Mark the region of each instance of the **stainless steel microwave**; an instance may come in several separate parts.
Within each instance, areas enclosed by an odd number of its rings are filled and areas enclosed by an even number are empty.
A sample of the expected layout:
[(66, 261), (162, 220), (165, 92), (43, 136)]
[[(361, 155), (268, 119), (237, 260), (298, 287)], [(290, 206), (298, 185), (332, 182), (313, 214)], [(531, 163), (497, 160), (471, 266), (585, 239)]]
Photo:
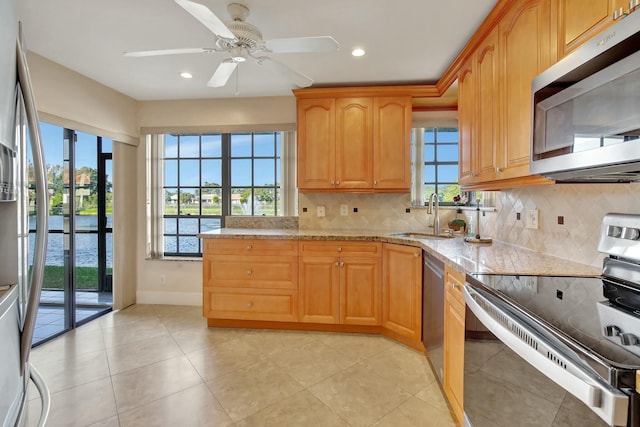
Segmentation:
[(535, 78), (532, 83), (532, 134), (530, 172), (560, 181), (579, 182), (623, 182), (640, 181), (640, 11), (631, 14), (591, 40)]

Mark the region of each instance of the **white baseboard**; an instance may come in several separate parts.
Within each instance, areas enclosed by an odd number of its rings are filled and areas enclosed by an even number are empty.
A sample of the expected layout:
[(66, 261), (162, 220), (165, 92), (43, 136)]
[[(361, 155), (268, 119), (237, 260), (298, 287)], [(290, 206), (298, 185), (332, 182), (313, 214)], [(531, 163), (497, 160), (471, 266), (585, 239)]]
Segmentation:
[(136, 304), (154, 304), (177, 305), (202, 306), (202, 293), (172, 292), (142, 291), (138, 291), (136, 294)]

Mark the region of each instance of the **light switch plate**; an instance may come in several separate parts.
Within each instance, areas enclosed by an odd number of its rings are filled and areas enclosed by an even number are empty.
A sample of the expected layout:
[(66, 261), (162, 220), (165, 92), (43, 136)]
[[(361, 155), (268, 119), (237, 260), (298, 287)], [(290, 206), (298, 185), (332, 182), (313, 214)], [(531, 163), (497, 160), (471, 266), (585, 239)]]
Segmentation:
[(340, 215), (343, 216), (348, 216), (348, 205), (346, 204), (341, 204), (340, 207)]
[(526, 227), (530, 229), (539, 229), (539, 212), (536, 208), (535, 210), (529, 210), (527, 211), (526, 220)]
[(325, 206), (317, 206), (317, 217), (325, 217)]

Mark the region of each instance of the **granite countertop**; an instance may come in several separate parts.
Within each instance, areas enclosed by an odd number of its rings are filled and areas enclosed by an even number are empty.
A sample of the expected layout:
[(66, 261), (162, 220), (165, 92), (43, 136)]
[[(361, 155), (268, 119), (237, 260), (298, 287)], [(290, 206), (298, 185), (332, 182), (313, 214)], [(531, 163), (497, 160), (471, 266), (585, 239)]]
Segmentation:
[(376, 241), (414, 246), (422, 248), (458, 271), (464, 273), (484, 273), (536, 275), (585, 276), (596, 276), (601, 274), (601, 270), (595, 267), (536, 252), (516, 246), (496, 241), (490, 244), (466, 243), (462, 237), (442, 239), (400, 237), (397, 231), (363, 230), (310, 230), (288, 229), (254, 229), (225, 228), (199, 234), (199, 238), (276, 239)]

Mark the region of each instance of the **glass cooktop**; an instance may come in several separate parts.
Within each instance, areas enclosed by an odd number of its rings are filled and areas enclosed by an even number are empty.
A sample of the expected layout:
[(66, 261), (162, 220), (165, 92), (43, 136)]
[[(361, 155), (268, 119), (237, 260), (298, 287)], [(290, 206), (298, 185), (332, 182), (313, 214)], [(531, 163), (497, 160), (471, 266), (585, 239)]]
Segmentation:
[(600, 277), (525, 276), (521, 275), (504, 275), (472, 274), (467, 276), (467, 282), (476, 286), (480, 285), (494, 291), (500, 296), (546, 322), (597, 354), (615, 364), (640, 366), (640, 311), (612, 304), (604, 293), (605, 288)]

